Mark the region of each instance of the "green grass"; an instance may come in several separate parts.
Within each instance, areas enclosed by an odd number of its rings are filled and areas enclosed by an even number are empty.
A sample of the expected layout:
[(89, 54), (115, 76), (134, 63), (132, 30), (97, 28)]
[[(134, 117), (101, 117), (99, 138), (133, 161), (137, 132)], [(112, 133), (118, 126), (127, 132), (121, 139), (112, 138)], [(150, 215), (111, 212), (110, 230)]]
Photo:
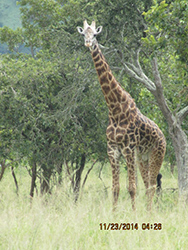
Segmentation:
[[(154, 200), (153, 210), (151, 214), (146, 211), (144, 189), (140, 176), (138, 174), (138, 191), (136, 203), (137, 205), (137, 211), (133, 212), (131, 208), (131, 201), (126, 187), (127, 179), (125, 170), (121, 169), (121, 188), (119, 201), (117, 211), (113, 213), (111, 203), (111, 175), (110, 166), (106, 165), (102, 172), (102, 177), (107, 189), (105, 190), (102, 182), (98, 177), (98, 165), (90, 173), (81, 197), (77, 205), (74, 204), (70, 190), (69, 182), (65, 178), (62, 186), (54, 188), (52, 195), (43, 197), (35, 196), (31, 205), (28, 194), (30, 185), (30, 179), (24, 170), (17, 170), (16, 174), (18, 179), (20, 189), (18, 197), (16, 194), (13, 179), (8, 170), (0, 184), (0, 249), (4, 250), (11, 249), (27, 250), (32, 249), (36, 250), (41, 249), (55, 250), (56, 249), (77, 249), (81, 250), (88, 249), (182, 249), (187, 249), (188, 241), (188, 209), (184, 207), (182, 203), (178, 203), (178, 196), (177, 192), (172, 193), (168, 188), (177, 188), (177, 173), (174, 178), (167, 169), (162, 169), (163, 179), (163, 194), (158, 204)], [(126, 223), (138, 223), (138, 230), (100, 230), (100, 223)], [(162, 230), (142, 230), (142, 223), (162, 223)]]

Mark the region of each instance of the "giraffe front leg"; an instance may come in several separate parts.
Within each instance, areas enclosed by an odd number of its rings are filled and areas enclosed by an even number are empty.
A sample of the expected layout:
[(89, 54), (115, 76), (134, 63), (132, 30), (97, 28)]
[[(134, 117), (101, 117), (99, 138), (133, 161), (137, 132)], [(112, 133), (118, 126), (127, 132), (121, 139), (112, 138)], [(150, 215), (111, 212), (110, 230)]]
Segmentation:
[[(136, 178), (135, 174), (136, 168), (135, 162), (134, 151), (132, 152), (129, 150), (125, 149), (123, 153), (124, 156), (126, 160), (127, 166), (128, 177), (129, 183), (129, 191), (131, 198), (132, 208), (135, 212), (136, 208), (135, 200), (136, 198)], [(126, 153), (129, 152), (129, 154)]]
[(130, 165), (128, 162), (127, 167), (128, 167), (128, 171), (129, 187), (129, 192), (131, 197), (132, 209), (135, 210), (136, 210), (136, 206), (135, 202), (136, 196), (136, 185), (135, 170), (135, 165), (131, 163)]
[(119, 161), (120, 153), (117, 145), (109, 143), (108, 144), (108, 154), (111, 166), (112, 172), (112, 186), (113, 204), (113, 209), (114, 211), (117, 205), (119, 194), (120, 187), (119, 180)]

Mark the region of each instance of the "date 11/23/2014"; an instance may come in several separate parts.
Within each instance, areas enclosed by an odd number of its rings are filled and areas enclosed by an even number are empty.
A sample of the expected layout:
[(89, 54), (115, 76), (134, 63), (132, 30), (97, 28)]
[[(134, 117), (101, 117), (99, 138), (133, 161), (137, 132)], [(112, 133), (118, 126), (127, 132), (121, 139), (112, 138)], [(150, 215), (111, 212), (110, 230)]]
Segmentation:
[(101, 223), (99, 224), (100, 230), (140, 230), (138, 229), (145, 230), (162, 230), (162, 224), (160, 223), (140, 223), (142, 224), (136, 223)]

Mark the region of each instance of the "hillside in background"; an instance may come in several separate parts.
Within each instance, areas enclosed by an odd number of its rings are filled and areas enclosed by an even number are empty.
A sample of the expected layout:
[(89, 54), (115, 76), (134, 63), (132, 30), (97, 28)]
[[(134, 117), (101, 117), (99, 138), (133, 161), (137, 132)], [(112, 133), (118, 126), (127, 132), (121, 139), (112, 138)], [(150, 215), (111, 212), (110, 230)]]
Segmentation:
[[(16, 4), (17, 0), (1, 0), (0, 3), (0, 27), (7, 26), (15, 30), (17, 27), (21, 26), (21, 23), (19, 10), (19, 6)], [(7, 46), (0, 44), (0, 53), (4, 53), (7, 52)]]

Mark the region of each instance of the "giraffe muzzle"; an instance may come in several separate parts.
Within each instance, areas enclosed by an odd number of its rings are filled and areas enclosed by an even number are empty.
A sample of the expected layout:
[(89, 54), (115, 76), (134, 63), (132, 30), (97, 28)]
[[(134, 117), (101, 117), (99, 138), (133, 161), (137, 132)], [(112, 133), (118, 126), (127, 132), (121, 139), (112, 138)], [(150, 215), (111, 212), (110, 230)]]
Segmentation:
[(86, 41), (85, 44), (86, 47), (91, 47), (92, 45), (93, 44), (89, 41)]

